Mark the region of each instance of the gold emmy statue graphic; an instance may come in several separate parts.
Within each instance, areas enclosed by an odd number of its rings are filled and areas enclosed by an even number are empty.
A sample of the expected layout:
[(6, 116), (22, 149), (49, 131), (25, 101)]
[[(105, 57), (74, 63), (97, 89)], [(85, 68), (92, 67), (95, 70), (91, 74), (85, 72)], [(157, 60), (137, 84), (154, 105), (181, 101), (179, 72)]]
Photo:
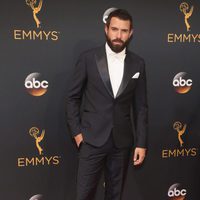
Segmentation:
[(31, 8), (33, 11), (33, 16), (36, 23), (37, 28), (40, 28), (40, 25), (41, 23), (38, 18), (37, 15), (40, 11), (42, 7), (43, 1), (44, 0), (40, 0), (38, 6), (36, 6), (37, 2), (37, 0), (26, 0), (26, 4), (30, 7), (31, 7)]
[(193, 12), (194, 7), (192, 5), (190, 9), (189, 10), (189, 6), (188, 3), (184, 2), (180, 4), (179, 8), (181, 12), (185, 15), (185, 19), (184, 19), (187, 30), (188, 31), (190, 31), (190, 27), (191, 27), (189, 23), (188, 24), (188, 20), (191, 16)]
[(45, 130), (42, 130), (42, 132), (39, 137), (39, 133), (40, 133), (38, 128), (37, 127), (33, 127), (29, 130), (29, 134), (35, 139), (36, 146), (38, 150), (40, 156), (41, 155), (43, 154), (43, 150), (39, 144), (44, 138), (45, 132)]
[(178, 139), (181, 147), (182, 147), (184, 142), (183, 141), (181, 137), (182, 137), (182, 136), (185, 132), (187, 126), (188, 125), (184, 124), (184, 127), (181, 122), (175, 122), (173, 126), (174, 130), (176, 130), (178, 133)]

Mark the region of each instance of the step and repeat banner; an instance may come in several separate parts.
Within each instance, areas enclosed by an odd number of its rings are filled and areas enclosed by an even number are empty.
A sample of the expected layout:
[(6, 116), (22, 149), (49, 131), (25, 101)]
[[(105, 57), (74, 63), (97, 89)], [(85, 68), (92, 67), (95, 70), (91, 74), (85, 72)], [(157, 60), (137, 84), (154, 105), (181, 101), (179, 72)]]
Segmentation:
[[(149, 119), (149, 145), (148, 154), (143, 166), (135, 169), (130, 162), (123, 199), (128, 200), (199, 200), (200, 172), (199, 146), (200, 142), (200, 54), (200, 28), (199, 24), (200, 14), (200, 1), (185, 0), (153, 1), (137, 0), (77, 1), (63, 0), (29, 0), (7, 1), (3, 0), (1, 4), (0, 31), (0, 82), (1, 86), (0, 93), (1, 97), (0, 112), (1, 119), (0, 160), (1, 167), (0, 174), (0, 198), (6, 200), (75, 200), (76, 175), (78, 160), (78, 153), (67, 128), (65, 116), (65, 104), (69, 81), (75, 63), (81, 52), (105, 43), (104, 22), (109, 12), (114, 8), (123, 8), (128, 10), (133, 17), (134, 25), (134, 34), (129, 48), (145, 59), (148, 85)], [(95, 200), (102, 200), (104, 196), (104, 182), (102, 174)]]

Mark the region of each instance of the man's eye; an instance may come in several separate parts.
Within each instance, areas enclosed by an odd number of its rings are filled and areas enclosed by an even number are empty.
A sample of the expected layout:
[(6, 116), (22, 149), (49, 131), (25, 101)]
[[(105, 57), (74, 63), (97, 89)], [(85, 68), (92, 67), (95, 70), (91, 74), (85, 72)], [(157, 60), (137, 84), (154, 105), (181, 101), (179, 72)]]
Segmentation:
[(112, 28), (113, 31), (117, 31), (117, 28)]
[(127, 30), (122, 30), (122, 32), (127, 33), (129, 31)]

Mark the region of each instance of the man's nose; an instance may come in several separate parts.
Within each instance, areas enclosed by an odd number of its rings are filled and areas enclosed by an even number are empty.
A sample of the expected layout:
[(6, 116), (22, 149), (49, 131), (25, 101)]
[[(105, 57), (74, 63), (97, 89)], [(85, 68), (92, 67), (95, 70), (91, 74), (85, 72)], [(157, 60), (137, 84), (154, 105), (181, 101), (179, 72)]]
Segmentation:
[(118, 31), (117, 34), (117, 38), (120, 39), (121, 39), (121, 31)]

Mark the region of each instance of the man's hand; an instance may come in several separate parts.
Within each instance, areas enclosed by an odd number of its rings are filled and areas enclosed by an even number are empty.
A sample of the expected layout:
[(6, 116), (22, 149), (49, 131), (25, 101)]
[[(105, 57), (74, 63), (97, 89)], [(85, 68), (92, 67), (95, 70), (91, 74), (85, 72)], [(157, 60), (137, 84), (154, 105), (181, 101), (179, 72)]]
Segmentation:
[(79, 147), (80, 143), (83, 141), (83, 137), (81, 132), (80, 134), (79, 134), (74, 137), (77, 147)]
[(146, 150), (147, 149), (143, 148), (136, 147), (134, 152), (133, 161), (133, 162), (135, 166), (138, 165), (142, 164), (142, 163), (144, 160), (146, 154)]

